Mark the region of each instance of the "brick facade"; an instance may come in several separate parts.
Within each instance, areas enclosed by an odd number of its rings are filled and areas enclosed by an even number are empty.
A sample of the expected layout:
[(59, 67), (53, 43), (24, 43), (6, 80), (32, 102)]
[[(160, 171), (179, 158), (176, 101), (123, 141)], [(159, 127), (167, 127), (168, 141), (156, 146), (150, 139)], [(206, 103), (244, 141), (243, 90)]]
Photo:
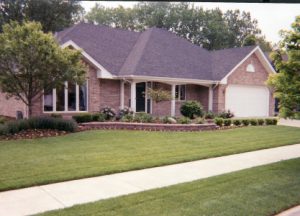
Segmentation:
[[(268, 78), (269, 74), (260, 61), (255, 53), (254, 53), (233, 72), (227, 79), (227, 83), (226, 85), (222, 85), (222, 84), (215, 87), (213, 93), (213, 111), (216, 112), (220, 112), (225, 110), (225, 95), (227, 86), (231, 84), (251, 85), (262, 86), (266, 86), (265, 83)], [(275, 99), (273, 98), (273, 94), (270, 90), (270, 100), (269, 105), (270, 103), (269, 113), (271, 116), (275, 114), (274, 113)], [(251, 63), (255, 68), (255, 72), (247, 72), (246, 69), (247, 65)]]
[(26, 115), (27, 111), (25, 104), (20, 100), (14, 99), (16, 98), (11, 98), (7, 99), (5, 93), (2, 93), (0, 90), (0, 115), (11, 117), (16, 117), (16, 112), (19, 111), (23, 112), (23, 115)]

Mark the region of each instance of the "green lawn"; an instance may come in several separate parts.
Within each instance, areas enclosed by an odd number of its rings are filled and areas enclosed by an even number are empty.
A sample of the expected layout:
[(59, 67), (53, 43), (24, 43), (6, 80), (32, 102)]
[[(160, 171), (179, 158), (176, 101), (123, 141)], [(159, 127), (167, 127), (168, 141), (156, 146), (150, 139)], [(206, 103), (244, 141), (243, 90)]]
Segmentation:
[(71, 134), (66, 136), (31, 140), (7, 141), (0, 141), (0, 191), (5, 190), (81, 178), (137, 169), (200, 159), (243, 152), (291, 144), (300, 143), (300, 128), (287, 127), (283, 126), (259, 126), (229, 130), (201, 132), (153, 132), (131, 131), (91, 131)]
[(272, 215), (295, 205), (300, 204), (300, 158), (264, 166), (249, 169), (237, 172), (209, 178), (192, 182), (130, 195), (72, 207), (67, 209), (50, 212), (42, 214), (46, 216), (57, 215), (63, 216), (74, 215), (125, 216), (125, 215), (146, 216), (151, 216), (155, 215), (164, 216), (170, 215), (171, 216), (192, 216), (209, 215), (232, 216), (237, 215), (248, 216), (259, 215), (257, 216)]

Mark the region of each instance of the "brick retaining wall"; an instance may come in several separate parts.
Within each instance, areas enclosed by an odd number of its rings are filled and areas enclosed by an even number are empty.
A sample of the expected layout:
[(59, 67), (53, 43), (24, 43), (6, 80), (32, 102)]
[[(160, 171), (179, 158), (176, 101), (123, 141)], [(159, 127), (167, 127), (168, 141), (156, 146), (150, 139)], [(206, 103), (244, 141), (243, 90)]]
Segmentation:
[(211, 124), (168, 124), (146, 123), (136, 123), (116, 122), (91, 122), (87, 123), (83, 123), (79, 125), (82, 126), (86, 129), (107, 129), (128, 130), (135, 130), (154, 131), (197, 131), (214, 130), (218, 128), (215, 124), (209, 123)]

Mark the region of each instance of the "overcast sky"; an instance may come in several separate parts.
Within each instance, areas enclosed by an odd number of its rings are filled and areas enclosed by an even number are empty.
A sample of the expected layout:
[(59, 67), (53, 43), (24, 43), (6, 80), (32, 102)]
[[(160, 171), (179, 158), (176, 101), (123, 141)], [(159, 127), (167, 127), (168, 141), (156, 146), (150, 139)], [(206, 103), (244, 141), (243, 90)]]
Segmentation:
[[(208, 9), (219, 7), (223, 11), (230, 9), (240, 9), (241, 11), (245, 11), (250, 12), (252, 18), (258, 19), (258, 25), (264, 35), (266, 36), (267, 40), (274, 42), (278, 42), (280, 39), (278, 32), (282, 29), (290, 29), (290, 24), (294, 21), (296, 16), (300, 14), (300, 4), (287, 4), (249, 3), (204, 3), (196, 2), (195, 5), (197, 6), (201, 6)], [(115, 1), (111, 2), (107, 1), (101, 1), (97, 3), (99, 3), (105, 6), (110, 7), (116, 7), (121, 4), (124, 7), (131, 7), (138, 2), (125, 2)], [(97, 2), (97, 1), (82, 1), (81, 3), (87, 13)]]

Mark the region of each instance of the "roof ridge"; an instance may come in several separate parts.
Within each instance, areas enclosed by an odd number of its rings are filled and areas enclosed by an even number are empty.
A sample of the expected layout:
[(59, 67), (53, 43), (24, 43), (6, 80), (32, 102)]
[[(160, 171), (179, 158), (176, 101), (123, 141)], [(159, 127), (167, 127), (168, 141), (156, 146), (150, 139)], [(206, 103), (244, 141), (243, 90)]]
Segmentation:
[(59, 41), (65, 37), (65, 36), (71, 32), (81, 24), (83, 23), (79, 23), (77, 24), (76, 24), (70, 27), (70, 28), (65, 30), (65, 32), (62, 32), (62, 33), (61, 37), (58, 33), (60, 32), (56, 32), (56, 35), (58, 35), (57, 38), (58, 42)]
[[(142, 57), (147, 44), (150, 38), (150, 36), (153, 31), (152, 27), (151, 29), (148, 29), (140, 34), (136, 42), (133, 46), (119, 72), (120, 73), (122, 73), (123, 70), (126, 70), (126, 68), (125, 68), (135, 53), (136, 51), (137, 57), (133, 59), (135, 60), (132, 67), (131, 68), (131, 73), (135, 73), (134, 72)], [(138, 47), (140, 43), (141, 43), (141, 47)], [(138, 49), (139, 48), (141, 49)]]

